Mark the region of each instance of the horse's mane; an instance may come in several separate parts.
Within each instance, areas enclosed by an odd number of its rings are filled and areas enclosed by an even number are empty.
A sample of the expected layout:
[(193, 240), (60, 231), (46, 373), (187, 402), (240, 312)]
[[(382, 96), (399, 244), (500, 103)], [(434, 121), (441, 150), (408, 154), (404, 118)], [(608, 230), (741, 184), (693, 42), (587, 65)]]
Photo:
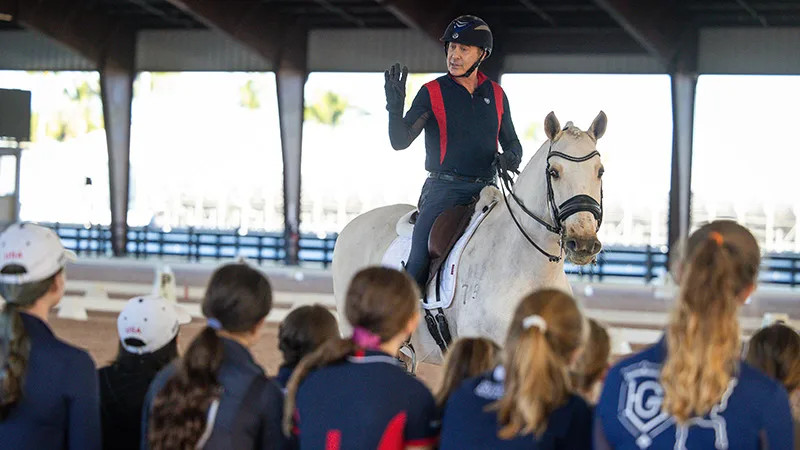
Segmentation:
[(562, 137), (566, 135), (576, 139), (580, 138), (583, 136), (589, 137), (592, 141), (596, 141), (590, 132), (588, 133), (575, 126), (572, 121), (568, 121), (561, 131), (556, 137), (554, 141), (557, 141)]

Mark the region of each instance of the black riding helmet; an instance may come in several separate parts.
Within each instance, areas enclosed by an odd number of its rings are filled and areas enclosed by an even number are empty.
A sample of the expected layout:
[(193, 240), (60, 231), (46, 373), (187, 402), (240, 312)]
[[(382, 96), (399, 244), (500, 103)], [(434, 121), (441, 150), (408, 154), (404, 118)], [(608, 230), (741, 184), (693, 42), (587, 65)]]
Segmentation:
[[(487, 23), (483, 20), (476, 16), (470, 15), (463, 15), (453, 20), (449, 25), (440, 39), (444, 44), (445, 55), (451, 42), (478, 47), (484, 50), (486, 56), (482, 59), (488, 58), (492, 52), (493, 44), (493, 35)], [(482, 60), (480, 58), (462, 77), (468, 77), (475, 71)]]

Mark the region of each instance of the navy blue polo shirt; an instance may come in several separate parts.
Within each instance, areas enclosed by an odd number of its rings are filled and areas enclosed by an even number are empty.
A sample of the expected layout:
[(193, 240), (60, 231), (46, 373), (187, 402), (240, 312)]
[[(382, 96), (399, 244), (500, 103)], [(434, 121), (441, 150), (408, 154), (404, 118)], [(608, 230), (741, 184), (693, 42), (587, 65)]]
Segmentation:
[(95, 365), (89, 354), (56, 338), (47, 324), (38, 318), (23, 312), (21, 317), (31, 345), (22, 400), (11, 412), (9, 417), (0, 423), (0, 448), (18, 450), (54, 450), (58, 449), (81, 450), (100, 450), (102, 445), (101, 436), (99, 390)]
[(286, 389), (289, 381), (292, 375), (295, 368), (294, 366), (280, 366), (278, 373), (274, 378), (275, 383), (284, 390)]
[(313, 370), (302, 382), (297, 393), (295, 420), (295, 432), (299, 435), (300, 450), (339, 450), (360, 449), (379, 450), (402, 449), (408, 446), (434, 445), (438, 436), (439, 426), (439, 415), (433, 395), (420, 381), (407, 374), (397, 363), (394, 357), (379, 351), (360, 351), (339, 363)]
[(396, 113), (389, 113), (389, 133), (392, 146), (397, 150), (407, 148), (424, 128), (425, 131), (426, 169), (430, 172), (445, 172), (469, 177), (492, 178), (496, 175), (492, 164), (500, 143), (504, 152), (513, 152), (521, 161), (522, 149), (512, 121), (508, 101), (502, 87), (478, 71), (478, 87), (472, 94), (449, 75), (445, 75), (424, 85), (417, 94), (405, 117)]
[(538, 440), (533, 433), (506, 440), (500, 438), (498, 434), (501, 428), (499, 424), (496, 411), (487, 411), (490, 405), (504, 396), (504, 386), (505, 370), (501, 365), (493, 370), (477, 377), (466, 380), (448, 399), (442, 420), (440, 450), (517, 450), (559, 449), (591, 450), (591, 441), (592, 411), (588, 404), (578, 395), (570, 395), (566, 403), (552, 412), (548, 418), (547, 428)]
[[(204, 447), (205, 450), (254, 449), (273, 449), (280, 450), (293, 448), (292, 443), (283, 434), (281, 430), (284, 397), (280, 388), (265, 376), (263, 369), (255, 362), (250, 353), (244, 346), (230, 339), (221, 338), (224, 348), (223, 361), (217, 374), (217, 378), (222, 387), (223, 391), (213, 430), (208, 441)], [(172, 364), (158, 374), (151, 385), (144, 403), (142, 430), (142, 450), (150, 448), (147, 437), (150, 414), (155, 396), (161, 391), (176, 370), (176, 365)]]
[(638, 450), (708, 449), (753, 450), (765, 448), (772, 450), (793, 450), (793, 424), (787, 391), (779, 384), (742, 361), (737, 377), (733, 379), (719, 404), (705, 417), (692, 419), (686, 425), (677, 426), (674, 418), (661, 410), (663, 391), (659, 381), (662, 365), (667, 355), (664, 338), (659, 343), (614, 365), (609, 371), (600, 400), (596, 408), (595, 449)]

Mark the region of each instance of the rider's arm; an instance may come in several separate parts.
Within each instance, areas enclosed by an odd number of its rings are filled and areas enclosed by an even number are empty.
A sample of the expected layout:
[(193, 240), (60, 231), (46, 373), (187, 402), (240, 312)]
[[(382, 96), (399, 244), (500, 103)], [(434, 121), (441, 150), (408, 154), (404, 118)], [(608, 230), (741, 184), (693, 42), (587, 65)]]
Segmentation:
[(519, 162), (522, 158), (522, 148), (518, 138), (511, 118), (509, 102), (507, 96), (503, 93), (504, 112), (502, 118), (499, 135), (499, 142), (504, 152), (510, 152), (515, 153)]
[(392, 147), (396, 150), (402, 150), (408, 148), (422, 131), (428, 119), (432, 116), (432, 112), (430, 98), (427, 88), (423, 87), (418, 93), (404, 118), (401, 112), (389, 112), (389, 136)]

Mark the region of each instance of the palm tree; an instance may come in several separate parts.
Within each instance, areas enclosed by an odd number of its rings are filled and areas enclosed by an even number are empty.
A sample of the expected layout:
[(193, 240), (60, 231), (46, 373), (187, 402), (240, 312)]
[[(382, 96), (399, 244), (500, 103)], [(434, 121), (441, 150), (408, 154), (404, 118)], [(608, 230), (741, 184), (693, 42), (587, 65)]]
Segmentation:
[(100, 101), (101, 95), (99, 83), (95, 80), (91, 81), (84, 79), (81, 81), (76, 80), (75, 84), (66, 87), (63, 91), (65, 96), (69, 98), (71, 103), (69, 109), (69, 123), (68, 136), (73, 137), (100, 129), (104, 129), (104, 123), (103, 116), (93, 109), (93, 105)]
[(347, 111), (353, 111), (361, 115), (368, 115), (366, 111), (357, 107), (351, 106), (346, 98), (332, 91), (327, 91), (318, 98), (314, 103), (305, 106), (304, 116), (306, 120), (314, 121), (320, 124), (335, 127), (341, 123), (342, 118)]
[(61, 90), (65, 102), (55, 109), (44, 113), (37, 111), (32, 112), (32, 140), (36, 141), (40, 134), (47, 136), (58, 141), (63, 141), (104, 127), (100, 99), (100, 91), (99, 80), (92, 74), (86, 73), (74, 74), (55, 72), (27, 72), (32, 76), (39, 76), (51, 78), (55, 81), (67, 85)]
[(240, 88), (240, 105), (245, 108), (252, 110), (256, 110), (261, 108), (261, 103), (259, 99), (260, 89), (254, 80), (250, 79)]
[(523, 140), (534, 141), (538, 140), (539, 134), (540, 136), (542, 125), (538, 122), (532, 122), (526, 128), (523, 135)]

